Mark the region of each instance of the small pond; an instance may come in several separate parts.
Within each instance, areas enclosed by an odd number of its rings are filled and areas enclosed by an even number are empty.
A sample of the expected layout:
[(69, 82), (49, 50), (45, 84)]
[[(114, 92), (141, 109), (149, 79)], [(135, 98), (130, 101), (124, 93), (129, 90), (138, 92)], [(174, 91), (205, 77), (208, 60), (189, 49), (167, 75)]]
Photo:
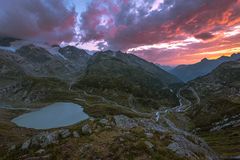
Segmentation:
[(72, 103), (70, 103), (58, 102), (45, 107), (37, 111), (27, 113), (19, 116), (13, 119), (12, 122), (21, 127), (31, 128), (36, 129), (47, 129), (63, 127), (72, 125), (81, 121), (88, 119), (89, 117), (83, 110), (83, 108), (79, 105)]

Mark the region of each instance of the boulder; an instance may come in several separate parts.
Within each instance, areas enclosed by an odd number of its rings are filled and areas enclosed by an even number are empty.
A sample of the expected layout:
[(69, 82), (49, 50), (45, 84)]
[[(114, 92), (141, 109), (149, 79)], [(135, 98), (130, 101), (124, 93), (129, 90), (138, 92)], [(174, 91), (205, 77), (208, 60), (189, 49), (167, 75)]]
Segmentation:
[(119, 139), (120, 142), (124, 142), (124, 140), (121, 136)]
[(71, 134), (71, 132), (67, 129), (63, 129), (55, 131), (48, 133), (50, 132), (43, 132), (39, 134), (34, 136), (29, 140), (24, 143), (23, 142), (22, 149), (27, 149), (31, 146), (43, 147), (43, 148), (51, 144), (56, 144), (60, 138), (66, 138), (70, 136)]
[(75, 138), (79, 138), (80, 136), (78, 132), (76, 131), (73, 132), (73, 137)]
[(50, 160), (51, 158), (51, 154), (47, 154), (49, 155), (46, 155), (38, 157), (32, 157), (26, 158), (23, 160)]
[(110, 126), (106, 126), (103, 128), (108, 129), (112, 129), (112, 127)]
[(58, 143), (59, 136), (59, 132), (57, 131), (55, 131), (50, 133), (48, 132), (44, 132), (32, 137), (32, 142), (31, 146), (38, 146), (45, 147), (51, 144)]
[(101, 119), (99, 122), (103, 125), (108, 125), (109, 121), (106, 119)]
[(71, 132), (67, 129), (62, 129), (58, 131), (61, 137), (62, 138), (66, 138), (71, 136)]
[(154, 135), (150, 132), (146, 132), (145, 134), (147, 138), (153, 138)]
[(114, 120), (117, 127), (123, 129), (131, 129), (138, 126), (137, 122), (135, 120), (123, 115), (116, 115), (115, 117), (114, 115)]
[(91, 134), (92, 132), (92, 131), (91, 127), (87, 124), (83, 126), (82, 129), (82, 133), (85, 134)]
[(15, 144), (11, 146), (10, 145), (9, 151), (13, 151), (14, 150), (17, 148)]
[(138, 124), (143, 127), (148, 131), (153, 131), (161, 133), (167, 132), (168, 130), (158, 123), (157, 123), (154, 121), (150, 119), (140, 118), (138, 119), (137, 120)]
[(38, 155), (45, 154), (46, 153), (45, 149), (38, 149), (40, 150), (36, 151), (36, 154), (40, 154)]
[(147, 147), (149, 149), (153, 149), (154, 145), (150, 142), (149, 141), (145, 141), (144, 143)]
[(30, 139), (26, 141), (22, 144), (21, 149), (24, 150), (29, 149), (29, 148), (31, 144), (31, 139)]

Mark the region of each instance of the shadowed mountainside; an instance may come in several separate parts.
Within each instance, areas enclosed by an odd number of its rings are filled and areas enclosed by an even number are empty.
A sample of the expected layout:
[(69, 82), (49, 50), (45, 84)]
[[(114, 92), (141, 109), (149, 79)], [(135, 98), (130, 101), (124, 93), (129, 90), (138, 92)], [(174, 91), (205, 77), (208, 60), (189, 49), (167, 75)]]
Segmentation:
[(180, 65), (173, 69), (169, 71), (171, 73), (176, 76), (180, 79), (185, 82), (192, 80), (198, 77), (203, 76), (209, 73), (221, 64), (225, 62), (232, 61), (234, 61), (240, 59), (240, 54), (233, 54), (231, 57), (223, 56), (215, 60), (209, 60), (205, 58), (200, 62), (195, 64), (189, 65)]
[[(187, 111), (187, 113), (194, 123), (196, 130), (201, 136), (205, 138), (210, 145), (224, 157), (233, 156), (238, 156), (240, 152), (239, 148), (240, 140), (240, 74), (240, 60), (236, 61), (226, 62), (219, 66), (206, 76), (200, 77), (196, 79), (189, 82), (181, 92), (182, 96), (188, 99), (193, 104), (191, 108)], [(194, 90), (195, 96), (193, 92), (190, 90)], [(198, 96), (199, 100), (196, 99)]]

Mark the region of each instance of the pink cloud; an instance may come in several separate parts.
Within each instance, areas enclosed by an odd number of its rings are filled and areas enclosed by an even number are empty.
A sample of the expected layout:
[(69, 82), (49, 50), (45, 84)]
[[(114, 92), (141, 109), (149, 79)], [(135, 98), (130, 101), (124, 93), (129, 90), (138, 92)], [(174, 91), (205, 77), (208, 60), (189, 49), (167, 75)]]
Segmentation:
[[(233, 34), (238, 33), (234, 27), (240, 24), (240, 5), (238, 0), (196, 0), (192, 1), (186, 0), (180, 0), (176, 1), (172, 0), (166, 0), (162, 3), (157, 3), (158, 8), (152, 9), (153, 4), (157, 2), (154, 0), (143, 1), (139, 0), (127, 1), (120, 0), (110, 1), (106, 0), (100, 4), (100, 0), (96, 0), (91, 3), (85, 13), (82, 14), (82, 24), (80, 28), (82, 32), (82, 42), (96, 41), (105, 41), (105, 45), (104, 48), (101, 42), (101, 48), (128, 51), (126, 50), (138, 48), (134, 53), (154, 62), (167, 62), (167, 58), (170, 64), (185, 62), (184, 59), (176, 61), (171, 60), (171, 57), (179, 58), (182, 58), (177, 55), (190, 55), (199, 51), (204, 48), (203, 52), (206, 52), (210, 48), (209, 44), (214, 45), (219, 45), (228, 40), (229, 43), (224, 44), (224, 49), (232, 47), (231, 43), (236, 42), (237, 38), (226, 38), (224, 34)], [(101, 24), (100, 20), (103, 16), (111, 18), (111, 23)], [(198, 56), (195, 55), (195, 58), (190, 56), (182, 56), (190, 61), (188, 57), (192, 58), (191, 62), (198, 60), (204, 55)], [(160, 45), (166, 44), (169, 50), (156, 47), (150, 47), (148, 46)], [(185, 42), (195, 36), (195, 39), (199, 39), (199, 41)], [(92, 11), (100, 11), (104, 9), (104, 12), (98, 12), (99, 14), (92, 14)], [(117, 12), (112, 12), (111, 8), (118, 7)], [(176, 49), (172, 49), (179, 44), (185, 45)], [(84, 15), (92, 15), (91, 19), (87, 19)], [(93, 26), (87, 25), (93, 23), (95, 24)], [(140, 46), (144, 49), (139, 50)], [(168, 53), (170, 56), (163, 53)], [(231, 32), (228, 30), (232, 28)]]
[(21, 1), (17, 0), (5, 1), (2, 0), (0, 8), (1, 9), (0, 14), (0, 22), (1, 20), (0, 27), (1, 28), (0, 35), (3, 36), (9, 36), (19, 38), (34, 40), (47, 42), (52, 43), (59, 43), (63, 41), (68, 42), (72, 40), (75, 35), (74, 27), (76, 23), (76, 13), (74, 8), (68, 9), (62, 0), (57, 0), (45, 1), (41, 0), (35, 1), (27, 0)]

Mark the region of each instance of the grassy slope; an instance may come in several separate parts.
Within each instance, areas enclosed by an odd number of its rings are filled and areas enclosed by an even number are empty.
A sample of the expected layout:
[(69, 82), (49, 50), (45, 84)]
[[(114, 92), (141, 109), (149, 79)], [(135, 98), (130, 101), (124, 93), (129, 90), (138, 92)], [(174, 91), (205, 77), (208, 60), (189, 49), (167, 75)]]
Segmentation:
[[(106, 95), (116, 102), (128, 105), (127, 99), (132, 95), (134, 98), (136, 104), (135, 107), (142, 108), (154, 108), (156, 109), (163, 106), (169, 106), (167, 107), (175, 106), (179, 103), (175, 95), (171, 93), (168, 89), (162, 89), (167, 86), (163, 80), (165, 78), (161, 78), (159, 71), (151, 64), (146, 65), (155, 73), (153, 73), (138, 66), (140, 64), (135, 64), (135, 59), (131, 60), (131, 56), (120, 54), (115, 57), (105, 54), (102, 55), (98, 54), (90, 60), (89, 64), (85, 73), (79, 80), (74, 87), (86, 90), (92, 90), (93, 93), (97, 92), (97, 94), (102, 95)], [(167, 76), (167, 73), (161, 73), (162, 77)], [(143, 62), (139, 61), (144, 64), (148, 62)], [(173, 77), (168, 79), (174, 79)]]
[(213, 127), (212, 124), (221, 121), (225, 118), (229, 118), (235, 115), (240, 114), (240, 97), (236, 94), (240, 87), (239, 83), (240, 81), (240, 68), (239, 62), (229, 62), (221, 65), (211, 73), (203, 77), (194, 80), (187, 84), (196, 90), (201, 100), (201, 104), (195, 104), (196, 101), (193, 96), (186, 91), (182, 92), (185, 98), (189, 99), (195, 105), (188, 113), (188, 115), (191, 119), (197, 128), (201, 128), (199, 135), (203, 137), (209, 144), (212, 148), (216, 150), (220, 155), (225, 156), (234, 156), (239, 155), (240, 151), (239, 149), (240, 141), (240, 127), (229, 127), (219, 131), (212, 132), (208, 131)]

